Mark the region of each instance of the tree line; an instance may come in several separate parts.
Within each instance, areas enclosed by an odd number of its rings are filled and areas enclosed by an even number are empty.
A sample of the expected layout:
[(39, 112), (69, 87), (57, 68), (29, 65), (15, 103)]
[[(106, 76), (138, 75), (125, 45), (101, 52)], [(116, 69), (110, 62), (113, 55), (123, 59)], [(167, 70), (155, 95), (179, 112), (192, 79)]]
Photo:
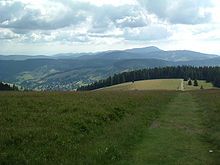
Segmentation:
[(175, 66), (171, 66), (169, 67), (159, 67), (148, 69), (144, 69), (126, 72), (121, 73), (110, 76), (106, 79), (97, 81), (91, 84), (84, 86), (79, 87), (77, 90), (79, 91), (92, 90), (109, 86), (127, 82), (132, 82), (140, 80), (159, 79), (179, 78), (183, 78), (185, 80), (191, 79), (196, 80), (205, 80), (209, 82), (213, 83), (214, 86), (219, 87), (220, 87), (220, 67), (201, 67), (185, 66), (181, 66), (173, 67)]
[(18, 87), (14, 85), (10, 86), (10, 85), (6, 83), (0, 82), (0, 91), (18, 91)]

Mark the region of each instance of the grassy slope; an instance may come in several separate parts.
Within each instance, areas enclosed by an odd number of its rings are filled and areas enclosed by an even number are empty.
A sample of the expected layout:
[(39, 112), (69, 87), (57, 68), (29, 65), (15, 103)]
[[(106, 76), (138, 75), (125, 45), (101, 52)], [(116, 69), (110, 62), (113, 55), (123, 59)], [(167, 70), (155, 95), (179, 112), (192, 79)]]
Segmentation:
[(134, 83), (130, 82), (116, 85), (100, 89), (103, 90), (177, 90), (180, 85), (180, 79), (157, 79), (155, 80), (151, 80), (135, 81)]
[[(220, 137), (220, 110), (220, 90), (203, 90), (190, 92), (137, 91), (109, 92), (88, 92), (84, 93), (64, 92), (48, 92), (44, 93), (30, 92), (0, 92), (0, 164), (75, 164), (79, 165), (84, 164), (132, 164), (139, 165), (143, 164), (158, 165), (162, 165), (166, 164), (173, 165), (217, 165), (220, 161), (220, 145), (219, 141)], [(213, 153), (208, 151), (213, 149)]]
[(158, 120), (156, 120), (146, 132), (145, 137), (142, 142), (138, 145), (131, 158), (127, 160), (127, 164), (144, 165), (144, 164), (155, 165), (162, 165), (166, 164), (173, 165), (208, 165), (217, 163), (214, 158), (213, 160), (212, 153), (208, 153), (212, 146), (202, 140), (204, 126), (202, 125), (201, 114), (200, 110), (197, 104), (191, 94), (185, 92), (178, 95), (169, 105), (164, 108), (162, 113)]
[(219, 164), (220, 160), (220, 90), (210, 90), (206, 91), (199, 91), (193, 92), (194, 97), (195, 97), (197, 102), (198, 102), (200, 109), (202, 113), (202, 122), (205, 128), (205, 133), (204, 131), (203, 137), (204, 141), (210, 144), (211, 148), (211, 150), (213, 150), (212, 156), (214, 157), (216, 161), (215, 165)]
[[(131, 82), (119, 84), (104, 88), (98, 89), (99, 90), (111, 91), (114, 90), (124, 90), (122, 91), (131, 90), (175, 90), (179, 89), (181, 81), (180, 80), (182, 79), (157, 79), (155, 80), (148, 80), (136, 81), (133, 83)], [(212, 83), (207, 83), (206, 81), (202, 80), (198, 80), (199, 87), (192, 86), (194, 85), (190, 86), (187, 83), (187, 81), (184, 81), (184, 90), (200, 90), (200, 86), (202, 85), (204, 89), (209, 89), (213, 88), (213, 87)]]
[(85, 92), (85, 93), (71, 92), (0, 92), (0, 165), (33, 164), (45, 164), (49, 165), (64, 164), (75, 164), (79, 165), (84, 164), (115, 164), (121, 160), (127, 160), (131, 155), (133, 148), (142, 138), (144, 131), (159, 114), (162, 109), (176, 94), (175, 92), (166, 92), (160, 91), (156, 92), (148, 92), (135, 91), (131, 92)]
[(196, 87), (192, 85), (190, 86), (189, 86), (187, 81), (184, 81), (184, 88), (187, 90), (196, 90), (200, 89), (201, 85), (202, 85), (204, 89), (209, 89), (213, 88), (213, 84), (212, 83), (208, 83), (204, 80), (198, 80), (198, 85), (200, 85)]

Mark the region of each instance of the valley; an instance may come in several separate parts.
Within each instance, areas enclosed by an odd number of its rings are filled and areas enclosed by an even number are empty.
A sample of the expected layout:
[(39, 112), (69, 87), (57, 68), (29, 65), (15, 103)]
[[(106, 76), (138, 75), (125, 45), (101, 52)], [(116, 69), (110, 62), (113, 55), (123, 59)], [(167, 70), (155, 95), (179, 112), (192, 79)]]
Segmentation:
[(94, 53), (68, 54), (59, 54), (52, 56), (1, 56), (0, 61), (0, 80), (6, 82), (16, 84), (25, 88), (26, 89), (34, 90), (38, 91), (51, 90), (65, 91), (74, 90), (83, 85), (89, 84), (99, 80), (104, 79), (115, 74), (140, 69), (171, 66), (181, 66), (185, 65), (196, 66), (220, 66), (220, 59), (218, 55), (212, 55), (189, 51), (165, 51), (155, 47), (147, 47), (145, 48), (137, 48), (120, 51), (110, 51)]

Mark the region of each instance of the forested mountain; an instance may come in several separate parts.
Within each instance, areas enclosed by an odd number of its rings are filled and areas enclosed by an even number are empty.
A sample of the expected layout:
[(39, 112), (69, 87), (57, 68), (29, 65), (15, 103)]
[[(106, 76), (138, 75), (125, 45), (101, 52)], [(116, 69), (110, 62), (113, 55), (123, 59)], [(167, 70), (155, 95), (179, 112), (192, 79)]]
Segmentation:
[(220, 57), (216, 57), (214, 58), (202, 60), (185, 61), (181, 61), (176, 63), (178, 65), (184, 65), (199, 66), (220, 66)]
[(183, 66), (180, 66), (176, 67), (168, 67), (158, 68), (146, 69), (138, 70), (127, 72), (125, 72), (111, 76), (110, 76), (106, 79), (97, 81), (89, 85), (83, 86), (77, 89), (80, 91), (87, 90), (92, 90), (105, 87), (114, 85), (122, 83), (135, 81), (142, 80), (157, 79), (178, 78), (182, 78), (186, 80), (191, 79), (195, 79), (205, 80), (208, 82), (212, 82), (214, 86), (219, 87), (220, 87), (220, 67), (201, 67)]
[[(43, 58), (31, 59), (21, 60), (23, 57), (18, 56), (19, 60), (0, 60), (0, 81), (8, 82), (20, 85), (27, 89), (40, 90), (72, 90), (82, 85), (91, 83), (98, 80), (106, 78), (111, 75), (127, 71), (130, 71), (139, 69), (159, 67), (184, 65), (201, 66), (220, 66), (220, 57), (215, 55), (210, 55), (188, 51), (164, 51), (155, 47), (149, 47), (143, 48), (130, 49), (122, 51), (110, 51), (95, 53), (66, 54), (59, 54), (46, 59), (47, 55)], [(164, 59), (173, 59), (171, 60), (162, 60)], [(188, 60), (190, 59), (196, 59), (194, 60)]]
[(56, 54), (51, 56), (47, 55), (0, 55), (0, 60), (14, 60), (21, 61), (29, 59), (70, 59), (86, 55), (91, 55), (94, 53), (59, 53), (61, 54)]
[(164, 51), (154, 46), (149, 46), (151, 47), (137, 48), (129, 49), (125, 50), (126, 52), (133, 53), (144, 53), (144, 54), (153, 52)]
[(82, 56), (78, 57), (78, 59), (114, 59), (118, 60), (127, 59), (157, 59), (171, 61), (181, 61), (200, 60), (210, 59), (213, 58), (218, 57), (217, 55), (207, 54), (196, 52), (185, 50), (168, 51), (164, 51), (158, 48), (154, 47), (148, 47), (146, 48), (140, 48), (132, 49), (121, 51), (114, 51), (102, 52), (94, 55), (90, 55)]
[(149, 46), (151, 47), (138, 48), (123, 50), (114, 50), (101, 52), (91, 53), (64, 53), (56, 54), (51, 56), (41, 55), (34, 56), (26, 55), (7, 55), (9, 56), (4, 55), (0, 55), (0, 60), (18, 60), (37, 59), (88, 59), (113, 59), (117, 60), (126, 59), (158, 59), (170, 61), (184, 61), (197, 60), (201, 60), (213, 58), (218, 57), (218, 55), (208, 54), (197, 52), (185, 50), (167, 51), (165, 51), (153, 46)]

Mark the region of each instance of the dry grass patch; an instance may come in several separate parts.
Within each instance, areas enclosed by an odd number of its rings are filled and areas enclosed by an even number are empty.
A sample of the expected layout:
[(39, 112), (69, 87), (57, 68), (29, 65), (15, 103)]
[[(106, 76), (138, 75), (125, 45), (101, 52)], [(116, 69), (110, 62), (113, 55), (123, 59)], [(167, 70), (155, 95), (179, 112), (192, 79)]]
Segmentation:
[(153, 80), (145, 80), (132, 82), (124, 83), (100, 89), (101, 90), (175, 90), (179, 89), (181, 81), (181, 79), (157, 79)]

